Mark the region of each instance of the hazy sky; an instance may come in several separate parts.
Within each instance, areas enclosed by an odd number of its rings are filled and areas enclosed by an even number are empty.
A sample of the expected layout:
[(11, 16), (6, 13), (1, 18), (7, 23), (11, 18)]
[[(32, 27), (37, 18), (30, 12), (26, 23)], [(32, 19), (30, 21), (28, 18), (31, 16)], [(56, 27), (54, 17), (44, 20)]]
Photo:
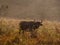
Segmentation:
[[(14, 17), (18, 18), (16, 17), (21, 18), (30, 18), (41, 19), (39, 18), (45, 19), (56, 20), (60, 20), (60, 0), (0, 0), (0, 5), (4, 4), (2, 5), (8, 5), (8, 10), (6, 10), (7, 14), (2, 16), (13, 17)], [(4, 13), (4, 12), (3, 11), (3, 13)]]

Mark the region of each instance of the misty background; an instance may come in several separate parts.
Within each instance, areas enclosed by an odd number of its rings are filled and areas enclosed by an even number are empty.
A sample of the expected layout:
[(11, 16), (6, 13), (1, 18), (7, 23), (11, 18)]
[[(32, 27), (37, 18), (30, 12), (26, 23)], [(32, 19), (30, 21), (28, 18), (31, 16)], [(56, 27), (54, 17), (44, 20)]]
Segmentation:
[[(42, 19), (55, 20), (60, 21), (60, 0), (0, 0), (0, 17), (6, 17), (15, 18), (24, 19), (28, 18), (33, 19)], [(7, 8), (7, 6), (8, 6), (8, 7)]]

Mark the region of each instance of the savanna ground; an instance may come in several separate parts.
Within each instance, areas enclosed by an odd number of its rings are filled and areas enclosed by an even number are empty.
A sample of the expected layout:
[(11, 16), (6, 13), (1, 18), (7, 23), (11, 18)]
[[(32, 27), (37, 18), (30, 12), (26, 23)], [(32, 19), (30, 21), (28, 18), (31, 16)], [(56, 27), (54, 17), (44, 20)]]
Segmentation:
[[(43, 22), (43, 26), (39, 27), (36, 31), (33, 31), (37, 33), (33, 34), (38, 36), (36, 38), (32, 38), (30, 37), (31, 33), (32, 32), (24, 32), (24, 34), (20, 33), (19, 35), (19, 27), (20, 29), (19, 24), (21, 20), (15, 19), (1, 18), (0, 19), (0, 45), (60, 45), (60, 22), (55, 21), (51, 21), (45, 20)], [(21, 31), (22, 33), (22, 30)]]

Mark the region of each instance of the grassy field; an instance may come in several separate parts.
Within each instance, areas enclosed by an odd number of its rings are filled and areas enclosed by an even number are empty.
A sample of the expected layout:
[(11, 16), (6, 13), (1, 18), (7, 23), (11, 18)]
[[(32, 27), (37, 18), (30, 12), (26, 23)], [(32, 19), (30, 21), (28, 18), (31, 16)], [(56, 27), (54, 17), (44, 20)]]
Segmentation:
[[(24, 32), (24, 34), (22, 33), (19, 34), (19, 24), (21, 20), (17, 19), (1, 18), (0, 19), (0, 45), (60, 45), (60, 22), (52, 21), (44, 20), (43, 22), (43, 26), (39, 27), (40, 28), (35, 31), (33, 31), (37, 33), (33, 34), (38, 36), (35, 38), (31, 38), (31, 32)], [(21, 32), (23, 31), (21, 30), (20, 30)]]

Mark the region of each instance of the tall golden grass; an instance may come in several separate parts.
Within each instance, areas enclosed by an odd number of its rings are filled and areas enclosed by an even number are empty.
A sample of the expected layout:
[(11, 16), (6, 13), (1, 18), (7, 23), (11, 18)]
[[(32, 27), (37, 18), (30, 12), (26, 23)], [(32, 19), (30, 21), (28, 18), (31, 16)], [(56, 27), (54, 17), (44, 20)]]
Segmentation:
[[(43, 26), (39, 27), (40, 28), (33, 32), (37, 32), (33, 35), (37, 35), (37, 37), (36, 38), (32, 38), (30, 37), (31, 33), (32, 32), (24, 32), (24, 34), (22, 33), (19, 34), (19, 24), (21, 20), (15, 19), (4, 18), (0, 18), (0, 45), (59, 45), (60, 43), (60, 22), (52, 21), (44, 20), (43, 22)], [(22, 31), (22, 30), (21, 29), (21, 31)]]

